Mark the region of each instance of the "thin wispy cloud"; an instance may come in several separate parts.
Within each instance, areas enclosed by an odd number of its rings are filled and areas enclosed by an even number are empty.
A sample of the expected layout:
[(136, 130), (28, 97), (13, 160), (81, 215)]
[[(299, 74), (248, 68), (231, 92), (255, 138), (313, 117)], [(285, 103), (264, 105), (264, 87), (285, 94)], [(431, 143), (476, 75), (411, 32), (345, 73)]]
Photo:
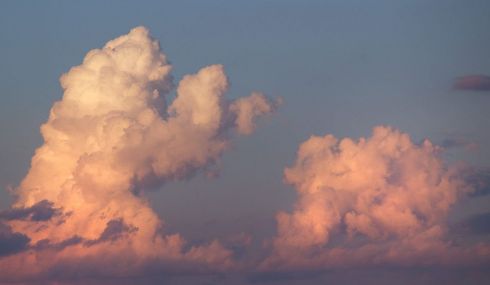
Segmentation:
[(484, 75), (465, 75), (467, 76), (462, 76), (455, 79), (453, 83), (453, 88), (457, 90), (483, 91), (490, 91), (490, 76)]

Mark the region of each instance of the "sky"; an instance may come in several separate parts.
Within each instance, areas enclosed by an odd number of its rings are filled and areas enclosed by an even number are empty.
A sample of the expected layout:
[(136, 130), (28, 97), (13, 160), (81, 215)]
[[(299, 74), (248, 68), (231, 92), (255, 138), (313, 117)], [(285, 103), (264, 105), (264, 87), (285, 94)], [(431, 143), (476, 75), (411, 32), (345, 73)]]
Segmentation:
[(3, 1), (0, 6), (0, 190), (0, 283), (41, 284), (409, 284), (419, 283), (488, 284), (490, 251), (490, 111), (490, 35), (490, 2), (482, 0), (462, 1), (210, 1)]

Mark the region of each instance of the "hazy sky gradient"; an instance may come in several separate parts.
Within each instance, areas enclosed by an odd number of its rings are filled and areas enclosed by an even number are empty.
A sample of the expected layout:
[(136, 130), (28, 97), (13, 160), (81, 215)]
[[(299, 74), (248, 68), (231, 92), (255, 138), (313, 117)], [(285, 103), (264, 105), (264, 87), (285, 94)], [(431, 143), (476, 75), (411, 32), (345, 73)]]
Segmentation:
[[(285, 101), (277, 114), (260, 120), (258, 130), (253, 136), (238, 138), (231, 151), (227, 152), (219, 164), (219, 176), (211, 179), (200, 173), (189, 181), (170, 183), (150, 194), (152, 205), (165, 220), (170, 231), (180, 232), (192, 242), (226, 237), (241, 232), (252, 233), (257, 249), (264, 238), (271, 238), (275, 232), (275, 213), (280, 210), (291, 211), (296, 195), (294, 190), (283, 183), (283, 169), (293, 163), (299, 144), (313, 135), (334, 134), (338, 138), (368, 136), (375, 125), (390, 125), (410, 134), (415, 143), (427, 138), (436, 143), (459, 142), (462, 146), (449, 147), (443, 156), (449, 161), (462, 161), (479, 168), (490, 168), (490, 92), (452, 90), (453, 80), (459, 76), (473, 74), (490, 75), (490, 1), (461, 1), (336, 1), (122, 1), (5, 1), (0, 4), (0, 127), (2, 134), (0, 141), (0, 209), (7, 208), (12, 201), (6, 190), (8, 185), (16, 186), (26, 173), (35, 148), (42, 144), (38, 126), (47, 120), (50, 106), (62, 96), (58, 78), (72, 66), (80, 64), (85, 53), (139, 25), (147, 26), (174, 67), (173, 73), (177, 81), (185, 74), (196, 72), (201, 67), (216, 63), (223, 64), (231, 82), (230, 97), (235, 98), (259, 90), (272, 97), (281, 96)], [(451, 215), (456, 222), (472, 214), (489, 212), (490, 194), (464, 200)], [(398, 279), (388, 273), (385, 282)]]

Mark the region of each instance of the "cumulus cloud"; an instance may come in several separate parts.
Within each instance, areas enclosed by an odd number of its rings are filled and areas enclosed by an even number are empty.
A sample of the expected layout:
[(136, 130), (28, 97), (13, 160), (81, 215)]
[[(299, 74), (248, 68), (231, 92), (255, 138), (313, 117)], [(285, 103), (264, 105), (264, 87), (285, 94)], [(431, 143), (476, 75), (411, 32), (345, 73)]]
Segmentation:
[(453, 88), (458, 90), (462, 90), (485, 91), (489, 91), (490, 89), (490, 76), (482, 75), (469, 75), (465, 76), (462, 76), (455, 79), (453, 84)]
[(476, 262), (489, 259), (490, 249), (487, 245), (480, 245), (470, 248), (455, 247), (447, 238), (446, 218), (451, 207), (464, 195), (473, 190), (456, 167), (447, 167), (440, 158), (441, 148), (426, 140), (419, 144), (413, 143), (409, 135), (389, 127), (379, 126), (374, 129), (371, 137), (357, 140), (346, 138), (340, 140), (329, 134), (323, 137), (313, 136), (299, 146), (296, 161), (293, 166), (285, 169), (285, 181), (294, 186), (299, 196), (292, 213), (280, 212), (277, 216), (278, 232), (272, 243), (272, 255), (262, 264), (262, 268), (324, 268), (384, 264), (413, 265)]
[(168, 104), (165, 96), (173, 87), (171, 67), (157, 42), (144, 27), (137, 27), (126, 34), (108, 42), (104, 47), (88, 52), (81, 65), (72, 68), (59, 79), (64, 92), (62, 100), (53, 105), (47, 122), (40, 127), (45, 143), (36, 150), (31, 162), (31, 168), (16, 191), (17, 199), (12, 209), (0, 214), (13, 231), (28, 238), (31, 251), (0, 260), (0, 277), (18, 281), (27, 276), (48, 275), (61, 267), (66, 269), (65, 273), (79, 267), (77, 274), (135, 274), (152, 264), (177, 264), (181, 267), (210, 268), (214, 270), (221, 270), (232, 265), (231, 252), (215, 241), (199, 246), (188, 246), (180, 235), (166, 233), (164, 223), (150, 207), (144, 196), (145, 187), (155, 186), (167, 181), (185, 178), (214, 163), (229, 146), (232, 131), (249, 134), (253, 131), (256, 117), (272, 112), (276, 106), (259, 92), (235, 101), (224, 98), (229, 85), (222, 65), (206, 66), (196, 73), (184, 76), (178, 85), (176, 98)]

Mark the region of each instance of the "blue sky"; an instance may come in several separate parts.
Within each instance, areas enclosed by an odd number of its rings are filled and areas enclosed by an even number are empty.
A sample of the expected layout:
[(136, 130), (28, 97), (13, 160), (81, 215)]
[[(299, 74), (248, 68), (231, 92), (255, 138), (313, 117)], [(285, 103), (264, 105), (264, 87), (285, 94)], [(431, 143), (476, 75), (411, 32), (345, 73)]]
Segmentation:
[[(438, 144), (451, 140), (474, 144), (475, 148), (455, 147), (446, 149), (444, 156), (450, 162), (461, 161), (478, 168), (490, 168), (490, 111), (490, 92), (452, 90), (454, 77), (471, 74), (490, 74), (490, 1), (332, 1), (137, 1), (5, 1), (0, 4), (0, 128), (2, 132), (0, 143), (0, 209), (7, 208), (12, 200), (6, 190), (8, 185), (16, 186), (26, 173), (35, 148), (42, 144), (38, 126), (47, 120), (51, 105), (63, 95), (57, 79), (72, 66), (79, 65), (87, 52), (141, 24), (147, 27), (173, 65), (176, 80), (207, 65), (217, 63), (223, 64), (231, 82), (230, 97), (235, 98), (259, 90), (272, 97), (281, 96), (285, 101), (278, 113), (261, 120), (255, 135), (237, 139), (231, 151), (226, 153), (219, 165), (221, 175), (212, 179), (199, 175), (187, 181), (169, 183), (149, 194), (153, 206), (169, 225), (170, 229), (196, 241), (223, 237), (239, 231), (251, 232), (258, 237), (257, 242), (275, 234), (275, 213), (280, 210), (291, 210), (296, 196), (294, 189), (283, 182), (283, 169), (293, 163), (298, 145), (312, 135), (333, 134), (337, 137), (353, 137), (368, 136), (375, 125), (390, 125), (409, 133), (417, 143), (425, 137)], [(489, 196), (478, 196), (464, 201), (453, 214), (456, 218), (487, 211), (490, 204)]]

